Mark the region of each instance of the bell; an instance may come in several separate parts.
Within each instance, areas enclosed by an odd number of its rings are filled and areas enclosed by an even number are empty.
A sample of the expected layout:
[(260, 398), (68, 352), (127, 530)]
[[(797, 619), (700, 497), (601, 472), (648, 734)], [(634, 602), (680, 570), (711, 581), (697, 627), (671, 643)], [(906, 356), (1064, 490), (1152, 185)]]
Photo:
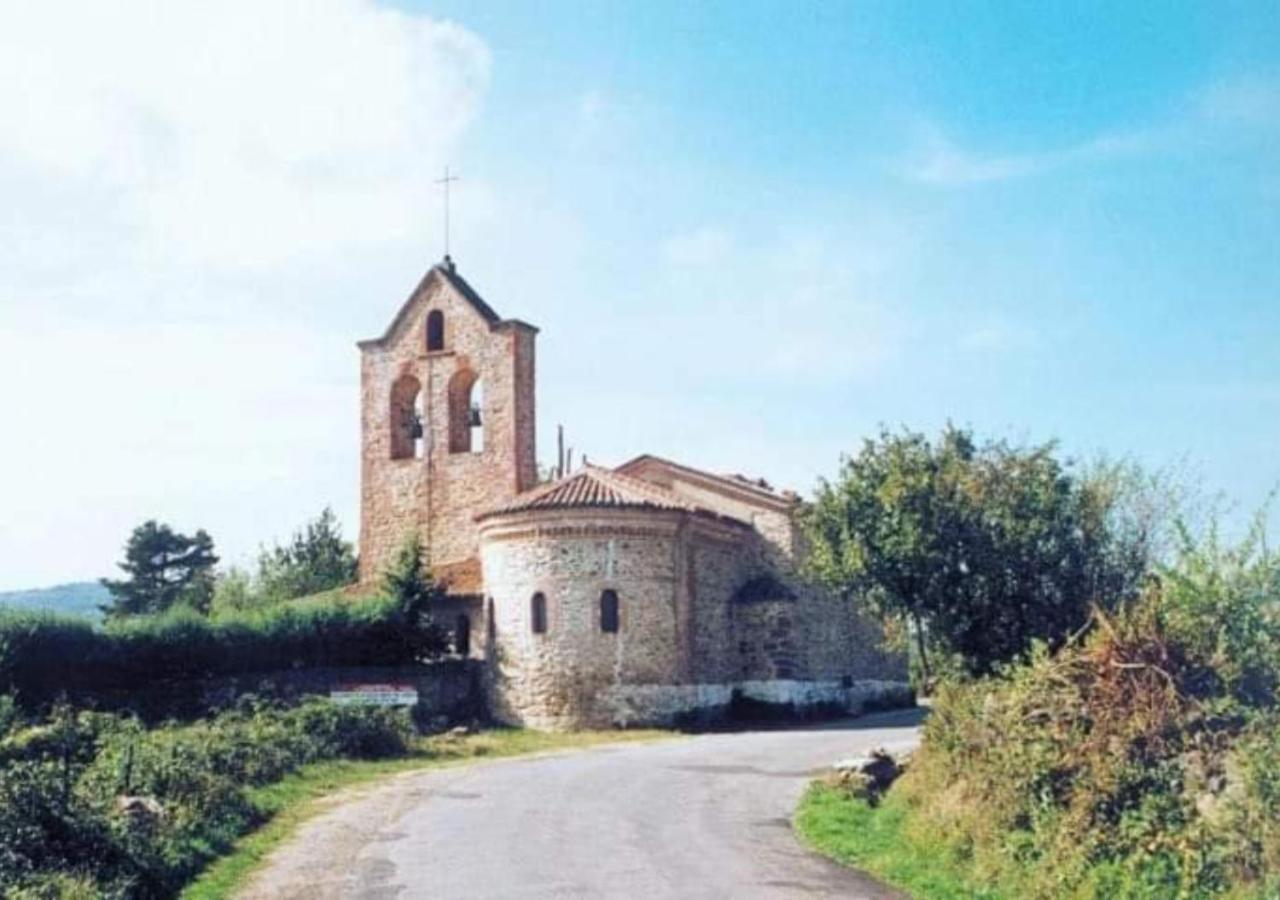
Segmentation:
[(421, 417), (415, 413), (411, 413), (405, 416), (405, 425), (408, 431), (409, 437), (414, 440), (424, 437), (424, 427)]
[(477, 405), (471, 405), (469, 412), (469, 427), (475, 428), (482, 426), (481, 408)]

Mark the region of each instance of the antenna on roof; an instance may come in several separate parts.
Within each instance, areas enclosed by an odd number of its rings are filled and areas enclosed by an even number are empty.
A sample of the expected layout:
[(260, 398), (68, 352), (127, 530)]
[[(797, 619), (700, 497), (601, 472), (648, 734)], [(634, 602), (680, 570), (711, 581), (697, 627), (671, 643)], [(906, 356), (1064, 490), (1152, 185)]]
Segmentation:
[(562, 424), (557, 424), (557, 442), (558, 446), (557, 467), (557, 479), (562, 479), (565, 475), (565, 458), (564, 435), (564, 428)]
[(451, 176), (447, 164), (444, 170), (444, 176), (433, 183), (443, 185), (444, 242), (445, 259), (449, 261), (450, 251), (450, 184), (459, 180), (458, 176)]

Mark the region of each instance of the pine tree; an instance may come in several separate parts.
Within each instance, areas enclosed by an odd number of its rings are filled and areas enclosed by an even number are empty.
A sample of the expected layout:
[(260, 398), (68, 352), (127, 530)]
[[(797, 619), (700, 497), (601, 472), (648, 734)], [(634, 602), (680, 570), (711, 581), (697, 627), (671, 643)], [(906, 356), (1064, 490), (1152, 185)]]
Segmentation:
[(419, 536), (415, 532), (408, 537), (391, 566), (383, 574), (383, 589), (398, 601), (400, 615), (406, 627), (399, 629), (398, 640), (411, 644), (411, 653), (415, 658), (424, 659), (437, 656), (446, 649), (448, 641), (444, 632), (431, 616), (433, 605), (444, 596), (444, 589), (432, 578)]
[(390, 568), (384, 573), (383, 580), (385, 591), (398, 600), (403, 614), (411, 621), (416, 621), (427, 614), (432, 600), (439, 594), (439, 589), (432, 579), (420, 539), (415, 533), (407, 538)]
[(125, 547), (125, 560), (118, 565), (128, 577), (121, 580), (101, 579), (102, 583), (112, 594), (112, 604), (102, 608), (107, 617), (160, 613), (181, 602), (201, 611), (207, 611), (213, 589), (213, 568), (218, 561), (212, 538), (202, 529), (190, 537), (173, 531), (169, 526), (150, 520), (134, 529)]

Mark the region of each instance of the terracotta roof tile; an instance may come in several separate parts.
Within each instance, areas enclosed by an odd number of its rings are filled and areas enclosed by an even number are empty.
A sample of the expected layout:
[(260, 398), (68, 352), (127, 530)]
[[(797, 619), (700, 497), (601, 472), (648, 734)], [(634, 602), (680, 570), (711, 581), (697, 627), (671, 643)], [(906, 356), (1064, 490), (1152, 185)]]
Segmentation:
[(690, 503), (669, 490), (645, 481), (595, 466), (589, 465), (562, 480), (545, 484), (519, 495), (509, 504), (482, 514), (479, 518), (509, 513), (539, 510), (587, 508), (643, 509), (690, 512), (725, 519), (729, 518)]
[(450, 594), (459, 595), (479, 594), (482, 590), (483, 582), (480, 560), (476, 557), (463, 561), (432, 566), (432, 576), (443, 585)]

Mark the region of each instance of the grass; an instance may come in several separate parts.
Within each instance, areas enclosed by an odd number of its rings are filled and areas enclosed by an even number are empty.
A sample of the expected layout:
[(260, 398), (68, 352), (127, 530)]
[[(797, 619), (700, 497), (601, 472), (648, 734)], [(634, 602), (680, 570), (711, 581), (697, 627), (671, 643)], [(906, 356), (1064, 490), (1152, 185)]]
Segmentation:
[(334, 792), (363, 785), (396, 774), (490, 759), (671, 737), (673, 733), (652, 730), (551, 733), (520, 729), (496, 729), (465, 736), (442, 735), (420, 739), (410, 755), (392, 760), (364, 761), (338, 760), (310, 765), (274, 784), (251, 790), (250, 799), (266, 818), (265, 824), (237, 841), (231, 853), (216, 862), (182, 892), (183, 900), (220, 900), (234, 895), (275, 848), (294, 834), (300, 825), (333, 803)]
[(836, 788), (820, 783), (813, 783), (802, 799), (795, 817), (796, 829), (803, 841), (825, 856), (867, 872), (921, 900), (999, 900), (1005, 895), (969, 882), (963, 863), (941, 844), (917, 836), (906, 829), (907, 808), (891, 792), (876, 808)]

